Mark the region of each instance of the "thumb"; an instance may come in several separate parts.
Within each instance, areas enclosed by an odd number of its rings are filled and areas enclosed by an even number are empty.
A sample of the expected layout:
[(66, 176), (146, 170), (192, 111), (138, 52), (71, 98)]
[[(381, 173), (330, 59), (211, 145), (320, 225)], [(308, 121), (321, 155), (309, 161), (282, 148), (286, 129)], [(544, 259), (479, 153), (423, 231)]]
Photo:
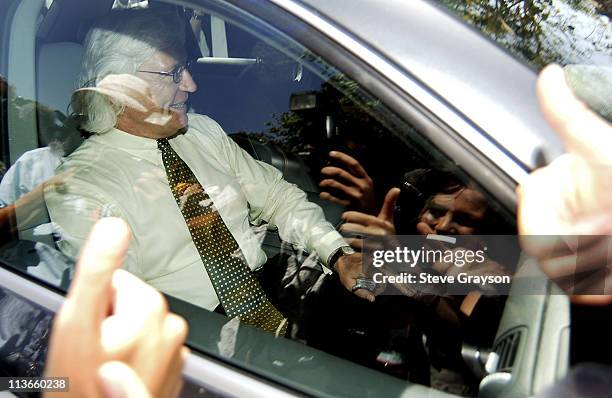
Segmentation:
[(151, 398), (151, 395), (142, 381), (132, 368), (122, 362), (116, 361), (111, 361), (103, 364), (98, 370), (98, 375), (103, 393), (106, 398)]
[(393, 218), (394, 212), (394, 208), (400, 193), (400, 188), (394, 187), (389, 190), (385, 197), (383, 205), (379, 213), (378, 218), (387, 221), (392, 222), (394, 217)]
[(584, 157), (596, 163), (610, 164), (610, 158), (612, 154), (612, 137), (610, 125), (603, 119), (587, 108), (585, 104), (576, 98), (567, 83), (563, 69), (557, 65), (548, 65), (540, 74), (537, 84), (537, 92), (542, 112), (546, 120), (562, 139), (567, 151)]

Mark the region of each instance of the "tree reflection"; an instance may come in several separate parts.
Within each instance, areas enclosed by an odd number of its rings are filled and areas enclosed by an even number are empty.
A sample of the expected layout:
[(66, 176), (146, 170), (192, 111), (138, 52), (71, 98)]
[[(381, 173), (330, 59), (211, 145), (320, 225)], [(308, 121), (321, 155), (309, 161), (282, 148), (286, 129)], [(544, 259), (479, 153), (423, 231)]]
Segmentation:
[(612, 2), (607, 0), (438, 0), (466, 21), (524, 60), (536, 67), (540, 68), (553, 61), (564, 65), (571, 63), (610, 63), (610, 53), (612, 49), (612, 31), (609, 21), (612, 11)]

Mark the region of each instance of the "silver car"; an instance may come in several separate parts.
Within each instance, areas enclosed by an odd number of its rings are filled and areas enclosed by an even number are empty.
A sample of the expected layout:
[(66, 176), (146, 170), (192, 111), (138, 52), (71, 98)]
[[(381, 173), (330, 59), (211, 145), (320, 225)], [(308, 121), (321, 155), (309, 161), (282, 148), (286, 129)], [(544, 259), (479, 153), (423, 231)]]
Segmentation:
[[(0, 74), (2, 78), (0, 220), (0, 376), (42, 376), (51, 322), (69, 285), (76, 260), (58, 250), (61, 233), (48, 216), (41, 185), (54, 174), (55, 167), (87, 138), (69, 103), (80, 71), (84, 38), (94, 19), (112, 12), (153, 8), (185, 17), (188, 55), (195, 61), (189, 70), (200, 89), (190, 96), (190, 111), (210, 116), (253, 158), (272, 165), (323, 209), (326, 219), (339, 228), (343, 212), (354, 204), (342, 199), (343, 191), (320, 187), (322, 167), (345, 167), (327, 156), (330, 149), (344, 152), (359, 160), (375, 185), (374, 207), (378, 207), (390, 186), (403, 188), (395, 213), (398, 232), (414, 235), (414, 221), (421, 211), (424, 188), (412, 186), (406, 176), (415, 170), (444, 170), (483, 193), (498, 235), (515, 235), (516, 185), (532, 170), (564, 152), (560, 142), (540, 114), (534, 90), (538, 70), (551, 61), (567, 65), (579, 94), (594, 102), (601, 114), (610, 116), (610, 102), (596, 103), (598, 84), (592, 84), (593, 69), (610, 73), (612, 37), (609, 3), (601, 1), (521, 1), (261, 0), (3, 0), (0, 4)], [(610, 347), (609, 341), (597, 341), (597, 332), (586, 342), (580, 308), (574, 308), (556, 286), (541, 276), (528, 256), (516, 257), (514, 282), (507, 294), (493, 298), (486, 314), (475, 318), (459, 338), (445, 324), (424, 322), (418, 314), (428, 305), (412, 297), (384, 297), (371, 305), (338, 290), (334, 275), (308, 254), (280, 239), (273, 226), (252, 226), (260, 232), (262, 247), (269, 259), (282, 253), (295, 260), (294, 269), (284, 268), (271, 295), (291, 296), (298, 323), (287, 339), (277, 339), (261, 330), (228, 322), (228, 318), (168, 295), (171, 308), (188, 320), (191, 353), (184, 371), (184, 396), (341, 396), (352, 397), (427, 396), (527, 397), (536, 394), (565, 375), (570, 366), (595, 347)], [(445, 342), (452, 342), (453, 353), (446, 352)]]

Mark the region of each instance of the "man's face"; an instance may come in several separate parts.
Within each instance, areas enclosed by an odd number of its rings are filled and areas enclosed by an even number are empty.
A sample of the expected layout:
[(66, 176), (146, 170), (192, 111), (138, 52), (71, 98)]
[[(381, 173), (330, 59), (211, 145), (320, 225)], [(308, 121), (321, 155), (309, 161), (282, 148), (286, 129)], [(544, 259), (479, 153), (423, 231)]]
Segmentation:
[(431, 197), (429, 201), (423, 209), (416, 229), (422, 234), (470, 235), (473, 234), (478, 234), (484, 221), (487, 207), (485, 198), (481, 193), (473, 189), (467, 188), (462, 188), (454, 193), (439, 193)]
[(189, 71), (185, 68), (180, 75), (180, 81), (175, 83), (172, 76), (153, 73), (150, 72), (164, 72), (171, 73), (185, 65), (185, 56), (174, 56), (168, 53), (160, 51), (156, 51), (153, 56), (142, 64), (138, 69), (137, 76), (149, 83), (154, 102), (164, 110), (173, 112), (180, 120), (180, 122), (183, 127), (187, 126), (187, 102), (189, 94), (197, 91), (197, 86)]

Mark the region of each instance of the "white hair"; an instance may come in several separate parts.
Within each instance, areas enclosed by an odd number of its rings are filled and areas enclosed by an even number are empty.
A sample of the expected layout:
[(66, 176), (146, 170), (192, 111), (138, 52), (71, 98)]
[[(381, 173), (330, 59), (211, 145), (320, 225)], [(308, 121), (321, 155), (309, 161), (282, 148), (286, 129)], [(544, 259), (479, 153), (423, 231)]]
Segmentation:
[[(96, 22), (89, 31), (85, 40), (81, 72), (79, 79), (79, 87), (92, 87), (109, 74), (135, 74), (140, 65), (153, 56), (156, 51), (163, 51), (177, 56), (184, 51), (185, 33), (185, 22), (176, 14), (164, 14), (151, 10), (124, 10), (113, 12)], [(88, 91), (81, 91), (72, 96), (72, 106), (75, 113), (81, 117), (81, 128), (92, 133), (103, 133), (116, 126), (118, 117), (123, 111), (123, 107), (94, 92)]]

